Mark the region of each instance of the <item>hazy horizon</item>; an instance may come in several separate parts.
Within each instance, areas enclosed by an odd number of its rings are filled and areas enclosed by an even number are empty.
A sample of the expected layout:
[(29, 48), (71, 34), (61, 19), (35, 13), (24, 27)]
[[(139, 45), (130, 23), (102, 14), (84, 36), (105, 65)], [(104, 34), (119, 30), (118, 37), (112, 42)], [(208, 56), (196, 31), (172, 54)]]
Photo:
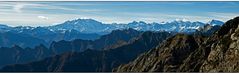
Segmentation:
[[(212, 19), (205, 22), (199, 21), (201, 20), (197, 21), (191, 21), (187, 19), (176, 19), (167, 21), (155, 22), (149, 22), (140, 20), (136, 21), (134, 20), (124, 23), (118, 23), (114, 22), (110, 23), (106, 23), (101, 21), (99, 21), (95, 19), (92, 20), (94, 20), (100, 22), (104, 24), (128, 24), (134, 22), (141, 22), (141, 21), (146, 23), (149, 24), (156, 23), (160, 24), (169, 23), (175, 21), (182, 21), (187, 22), (185, 21), (193, 22), (197, 22), (206, 23), (204, 24), (210, 23), (211, 20), (218, 20), (216, 19)], [(79, 19), (84, 19), (82, 20), (87, 19), (91, 19), (93, 18), (74, 18), (76, 19), (71, 19), (62, 21), (58, 23), (54, 23), (49, 25), (19, 25), (21, 24), (17, 25), (13, 25), (9, 24), (0, 23), (0, 25), (6, 25), (12, 27), (26, 26), (35, 27), (44, 27), (58, 25), (68, 21), (78, 20)], [(227, 21), (219, 20), (218, 21), (226, 22)], [(233, 19), (232, 17), (231, 19)]]

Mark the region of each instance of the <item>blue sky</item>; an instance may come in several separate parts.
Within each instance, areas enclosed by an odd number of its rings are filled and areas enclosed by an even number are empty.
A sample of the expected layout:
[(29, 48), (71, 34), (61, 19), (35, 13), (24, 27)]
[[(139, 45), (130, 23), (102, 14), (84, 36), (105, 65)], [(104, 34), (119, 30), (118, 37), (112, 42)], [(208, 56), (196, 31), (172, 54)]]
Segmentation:
[(0, 2), (0, 24), (6, 24), (12, 26), (45, 26), (52, 25), (63, 22), (67, 20), (71, 20), (79, 18), (91, 18), (104, 23), (128, 23), (134, 21), (144, 21), (150, 23), (155, 22), (172, 21), (176, 19), (185, 19), (191, 21), (196, 21), (207, 22), (213, 19), (216, 19), (224, 21), (228, 20), (238, 15), (239, 11), (239, 2), (73, 2), (47, 2), (41, 1), (43, 2)]

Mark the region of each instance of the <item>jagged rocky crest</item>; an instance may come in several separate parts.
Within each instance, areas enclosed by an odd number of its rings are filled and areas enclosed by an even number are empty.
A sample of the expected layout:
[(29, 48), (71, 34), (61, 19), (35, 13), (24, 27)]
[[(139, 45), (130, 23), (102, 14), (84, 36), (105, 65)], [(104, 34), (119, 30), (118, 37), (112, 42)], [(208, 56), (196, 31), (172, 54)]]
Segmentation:
[(228, 21), (217, 31), (210, 36), (205, 38), (206, 37), (195, 36), (181, 35), (179, 34), (169, 39), (161, 45), (143, 54), (133, 61), (127, 64), (119, 66), (118, 68), (113, 70), (115, 72), (239, 72), (239, 50), (239, 25), (239, 17), (234, 18)]

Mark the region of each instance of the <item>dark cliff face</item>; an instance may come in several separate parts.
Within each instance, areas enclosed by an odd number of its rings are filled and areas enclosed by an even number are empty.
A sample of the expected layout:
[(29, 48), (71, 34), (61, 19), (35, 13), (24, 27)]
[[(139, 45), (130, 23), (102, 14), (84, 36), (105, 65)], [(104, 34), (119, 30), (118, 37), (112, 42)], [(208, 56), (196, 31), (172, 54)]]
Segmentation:
[(239, 21), (239, 17), (237, 17), (233, 19), (228, 21), (215, 33), (206, 40), (204, 42), (200, 47), (199, 49), (198, 49), (189, 56), (185, 62), (185, 64), (180, 67), (182, 68), (178, 71), (191, 72), (232, 72), (239, 72), (238, 67), (238, 61), (239, 63), (238, 56), (238, 46), (238, 33), (239, 33), (238, 29)]
[(166, 32), (144, 32), (143, 34), (129, 42), (128, 43), (116, 48), (113, 48), (101, 51), (93, 50), (87, 50), (83, 52), (70, 52), (59, 55), (53, 57), (47, 58), (43, 60), (26, 64), (22, 64), (10, 65), (5, 67), (0, 71), (5, 72), (54, 72), (111, 72), (113, 68), (115, 68), (122, 64), (125, 64), (133, 60), (140, 54), (156, 46), (161, 42), (170, 36), (171, 36), (171, 34)]
[[(239, 17), (237, 17), (233, 19), (228, 21), (217, 31), (212, 35), (205, 39), (199, 36), (195, 37), (184, 35), (183, 36), (177, 35), (169, 39), (164, 43), (158, 47), (150, 50), (150, 51), (145, 53), (140, 56), (135, 60), (128, 64), (122, 65), (120, 66), (116, 69), (113, 71), (120, 72), (239, 72), (239, 50), (239, 26), (238, 28), (239, 22)], [(179, 38), (182, 37), (181, 39)]]
[(217, 32), (213, 38), (216, 37), (218, 38), (217, 42), (213, 43), (211, 47), (211, 51), (208, 56), (204, 63), (202, 65), (200, 69), (200, 72), (239, 72), (239, 46), (239, 17), (235, 18), (226, 22), (226, 24), (222, 26), (222, 28)]

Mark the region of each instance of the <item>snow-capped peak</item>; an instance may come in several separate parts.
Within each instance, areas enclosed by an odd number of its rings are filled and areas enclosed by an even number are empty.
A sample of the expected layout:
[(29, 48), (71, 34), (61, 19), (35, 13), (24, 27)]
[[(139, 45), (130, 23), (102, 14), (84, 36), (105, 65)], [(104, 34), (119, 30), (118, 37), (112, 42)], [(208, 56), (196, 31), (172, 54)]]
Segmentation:
[(212, 19), (214, 20), (212, 20), (207, 23), (213, 26), (218, 25), (220, 25), (220, 26), (224, 24), (224, 22), (221, 22), (223, 21)]
[(189, 20), (184, 18), (182, 19), (175, 19), (175, 21), (184, 22), (189, 22)]
[[(119, 24), (115, 23), (111, 24), (105, 24), (101, 22), (97, 21), (93, 19), (83, 19), (79, 18), (81, 19), (76, 19), (67, 21), (63, 23), (51, 26), (44, 27), (43, 29), (39, 28), (32, 27), (28, 26), (24, 26), (12, 27), (14, 28), (18, 28), (14, 30), (21, 31), (22, 29), (27, 31), (36, 30), (40, 32), (40, 31), (49, 32), (60, 32), (64, 33), (66, 31), (75, 30), (84, 33), (110, 33), (112, 30), (125, 29), (131, 28), (134, 29), (141, 31), (163, 31), (161, 30), (168, 31), (173, 31), (177, 32), (181, 31), (186, 32), (192, 31), (195, 29), (199, 29), (197, 28), (202, 27), (206, 24), (205, 23), (199, 22), (192, 22), (187, 19), (177, 19), (173, 21), (167, 22), (156, 23), (156, 22), (151, 23), (147, 23), (143, 21), (135, 21), (125, 24)], [(209, 22), (209, 24), (214, 25), (219, 25), (223, 23), (223, 22), (217, 20), (213, 20)], [(0, 26), (1, 28), (1, 24)], [(26, 30), (27, 29), (29, 30)]]

